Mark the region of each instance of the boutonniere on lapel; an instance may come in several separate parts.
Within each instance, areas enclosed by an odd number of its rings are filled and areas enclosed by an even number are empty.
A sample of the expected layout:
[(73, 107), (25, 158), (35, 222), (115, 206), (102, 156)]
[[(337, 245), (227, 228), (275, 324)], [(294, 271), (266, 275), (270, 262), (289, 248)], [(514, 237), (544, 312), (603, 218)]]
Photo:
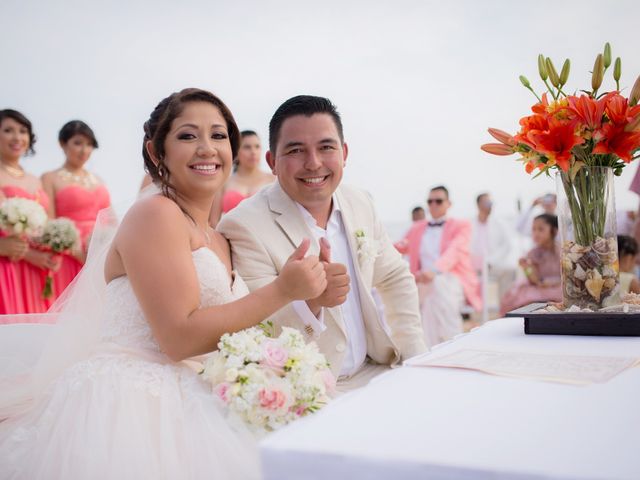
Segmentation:
[(364, 230), (360, 229), (355, 232), (358, 260), (361, 266), (374, 262), (378, 255), (378, 249), (377, 242), (366, 236)]

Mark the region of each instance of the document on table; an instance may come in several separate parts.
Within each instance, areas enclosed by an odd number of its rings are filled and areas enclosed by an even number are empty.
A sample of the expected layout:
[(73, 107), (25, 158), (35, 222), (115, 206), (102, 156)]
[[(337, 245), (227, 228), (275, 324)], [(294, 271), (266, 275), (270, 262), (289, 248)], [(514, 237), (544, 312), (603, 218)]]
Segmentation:
[(625, 370), (640, 363), (640, 358), (560, 355), (476, 350), (472, 349), (462, 349), (453, 353), (440, 356), (430, 354), (422, 355), (406, 361), (404, 365), (420, 367), (436, 367), (468, 369), (496, 375), (581, 385), (606, 382)]

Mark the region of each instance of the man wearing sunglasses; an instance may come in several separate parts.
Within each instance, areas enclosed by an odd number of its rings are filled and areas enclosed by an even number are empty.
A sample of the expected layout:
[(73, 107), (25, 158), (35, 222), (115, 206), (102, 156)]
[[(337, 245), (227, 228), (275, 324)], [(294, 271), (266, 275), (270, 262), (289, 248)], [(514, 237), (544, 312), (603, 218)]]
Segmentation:
[(414, 275), (419, 289), (421, 312), (427, 347), (445, 341), (462, 332), (462, 323), (461, 308), (467, 303), (476, 310), (481, 310), (482, 304), (478, 279), (471, 262), (470, 252), (471, 224), (467, 221), (450, 218), (447, 214), (451, 204), (448, 190), (443, 186), (437, 186), (430, 190), (427, 203), (431, 219), (415, 222), (398, 249), (404, 254), (408, 254), (411, 271)]

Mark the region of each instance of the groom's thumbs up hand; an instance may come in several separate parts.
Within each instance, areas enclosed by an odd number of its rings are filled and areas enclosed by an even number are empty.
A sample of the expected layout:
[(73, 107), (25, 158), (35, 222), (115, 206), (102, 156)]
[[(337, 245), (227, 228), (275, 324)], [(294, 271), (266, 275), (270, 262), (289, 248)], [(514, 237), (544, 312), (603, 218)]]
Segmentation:
[(318, 296), (327, 288), (327, 283), (325, 269), (317, 256), (305, 256), (310, 246), (310, 239), (304, 239), (289, 258), (282, 269), (276, 281), (286, 296), (292, 300), (307, 300)]
[(296, 249), (289, 258), (287, 262), (304, 259), (305, 256), (309, 248), (310, 244), (310, 239), (305, 238)]
[(320, 237), (320, 247), (319, 260), (324, 263), (331, 263), (331, 247), (328, 241), (325, 237)]
[(320, 313), (321, 307), (332, 307), (340, 305), (346, 301), (347, 295), (350, 290), (350, 278), (348, 274), (347, 268), (344, 264), (331, 262), (331, 246), (325, 237), (320, 238), (320, 251), (319, 260), (323, 263), (327, 278), (327, 287), (321, 295), (316, 298), (306, 301), (310, 309), (316, 316)]

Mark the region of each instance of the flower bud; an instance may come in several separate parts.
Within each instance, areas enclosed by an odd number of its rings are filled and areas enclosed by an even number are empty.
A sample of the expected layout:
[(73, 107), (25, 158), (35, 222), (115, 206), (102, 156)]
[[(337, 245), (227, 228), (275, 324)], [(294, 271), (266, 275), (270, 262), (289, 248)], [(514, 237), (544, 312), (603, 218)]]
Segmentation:
[(603, 61), (604, 67), (605, 69), (609, 67), (611, 64), (611, 58), (612, 60), (611, 53), (611, 47), (609, 43), (607, 42), (604, 47)]
[(563, 65), (560, 75), (560, 85), (562, 86), (566, 84), (567, 83), (570, 71), (570, 60), (566, 59)]
[(513, 136), (508, 133), (496, 128), (489, 128), (488, 130), (489, 134), (493, 136), (497, 140), (505, 145), (514, 146), (515, 142)]
[(519, 77), (521, 84), (527, 88), (531, 88), (531, 86), (529, 80), (524, 75), (520, 75)]
[(595, 61), (592, 74), (592, 89), (594, 93), (599, 89), (602, 84), (604, 75), (604, 62), (602, 54), (598, 54)]
[(632, 88), (631, 92), (629, 96), (629, 105), (631, 106), (635, 106), (638, 102), (640, 99), (640, 75), (636, 80)]
[(545, 81), (548, 77), (545, 60), (545, 58), (541, 53), (538, 57), (538, 66), (539, 74), (542, 80)]
[(617, 57), (614, 64), (614, 70), (613, 74), (615, 82), (619, 82), (619, 81), (621, 77), (621, 58)]
[(560, 83), (560, 79), (558, 74), (550, 58), (546, 58), (546, 65), (549, 78), (551, 82), (554, 87), (559, 87)]
[(500, 143), (489, 143), (481, 146), (481, 149), (486, 152), (495, 155), (500, 155), (504, 156), (513, 154), (514, 152), (513, 147)]

